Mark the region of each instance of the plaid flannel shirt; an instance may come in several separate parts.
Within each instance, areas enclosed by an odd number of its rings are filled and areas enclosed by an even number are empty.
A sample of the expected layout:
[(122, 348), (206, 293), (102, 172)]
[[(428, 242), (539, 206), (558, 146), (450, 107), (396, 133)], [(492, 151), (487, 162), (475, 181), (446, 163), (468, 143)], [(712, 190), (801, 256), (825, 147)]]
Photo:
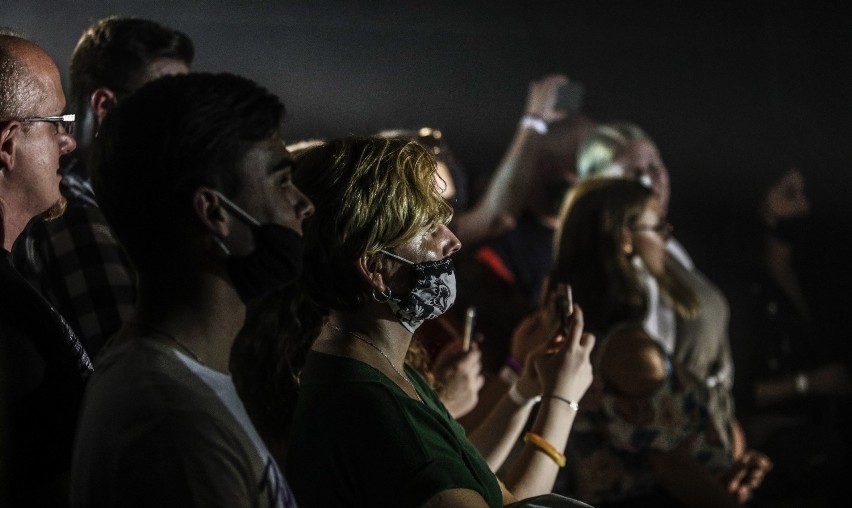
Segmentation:
[(130, 315), (136, 296), (135, 282), (128, 260), (118, 245), (103, 215), (95, 202), (94, 193), (88, 181), (74, 170), (78, 160), (63, 167), (60, 187), (69, 204), (63, 216), (51, 221), (33, 220), (15, 244), (13, 254), (15, 266), (24, 276), (67, 320), (92, 357)]

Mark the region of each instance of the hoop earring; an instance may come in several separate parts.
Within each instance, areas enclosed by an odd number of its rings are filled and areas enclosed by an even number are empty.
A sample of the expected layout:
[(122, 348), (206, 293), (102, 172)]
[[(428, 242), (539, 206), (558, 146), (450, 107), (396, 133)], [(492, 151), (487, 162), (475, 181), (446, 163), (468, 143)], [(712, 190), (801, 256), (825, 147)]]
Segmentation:
[[(386, 288), (386, 292), (377, 292), (376, 289), (372, 289), (372, 297), (376, 302), (381, 303), (386, 303), (391, 297), (391, 292), (390, 288)], [(379, 299), (379, 294), (383, 298)]]

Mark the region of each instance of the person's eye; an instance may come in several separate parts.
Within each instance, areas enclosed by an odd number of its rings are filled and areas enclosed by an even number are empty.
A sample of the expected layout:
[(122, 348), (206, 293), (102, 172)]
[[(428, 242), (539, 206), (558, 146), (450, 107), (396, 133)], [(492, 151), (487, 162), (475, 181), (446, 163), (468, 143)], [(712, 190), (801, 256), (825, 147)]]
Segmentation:
[(278, 186), (283, 188), (289, 186), (292, 182), (292, 176), (288, 171), (281, 176), (279, 178), (278, 182)]

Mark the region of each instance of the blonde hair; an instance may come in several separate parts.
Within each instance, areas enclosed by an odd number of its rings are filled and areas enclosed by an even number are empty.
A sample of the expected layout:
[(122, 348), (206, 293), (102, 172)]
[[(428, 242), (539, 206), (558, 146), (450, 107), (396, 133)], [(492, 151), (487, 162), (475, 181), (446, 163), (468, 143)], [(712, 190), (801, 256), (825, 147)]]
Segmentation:
[(614, 174), (612, 164), (617, 152), (631, 141), (651, 141), (649, 136), (639, 127), (633, 124), (625, 123), (613, 123), (599, 126), (588, 136), (579, 149), (577, 156), (577, 173), (580, 180), (595, 177), (623, 177), (620, 173)]
[[(306, 263), (305, 268), (306, 288), (317, 301), (333, 308), (351, 309), (362, 304), (367, 285), (355, 272), (354, 261), (364, 254), (372, 255), (383, 249), (391, 249), (412, 239), (427, 227), (448, 223), (452, 216), (452, 208), (441, 198), (436, 177), (435, 161), (431, 154), (419, 144), (411, 140), (396, 138), (391, 139), (350, 137), (332, 141), (306, 151), (299, 158), (295, 179), (296, 184), (315, 203), (316, 211), (305, 227)], [(373, 256), (370, 261), (377, 267), (381, 262), (381, 256)]]

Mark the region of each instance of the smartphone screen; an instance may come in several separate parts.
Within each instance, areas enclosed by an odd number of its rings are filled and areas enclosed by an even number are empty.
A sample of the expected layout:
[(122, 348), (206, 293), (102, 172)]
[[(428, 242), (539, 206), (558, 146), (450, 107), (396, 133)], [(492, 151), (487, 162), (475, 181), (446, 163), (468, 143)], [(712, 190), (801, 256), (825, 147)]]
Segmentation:
[(567, 284), (560, 284), (557, 289), (559, 293), (557, 297), (557, 307), (561, 317), (562, 323), (561, 329), (563, 336), (567, 339), (573, 313), (573, 300), (571, 286)]

